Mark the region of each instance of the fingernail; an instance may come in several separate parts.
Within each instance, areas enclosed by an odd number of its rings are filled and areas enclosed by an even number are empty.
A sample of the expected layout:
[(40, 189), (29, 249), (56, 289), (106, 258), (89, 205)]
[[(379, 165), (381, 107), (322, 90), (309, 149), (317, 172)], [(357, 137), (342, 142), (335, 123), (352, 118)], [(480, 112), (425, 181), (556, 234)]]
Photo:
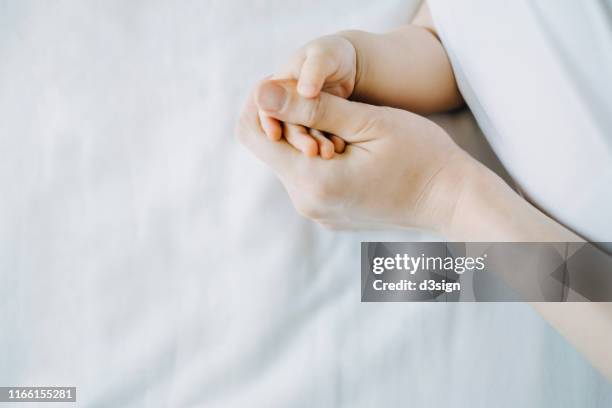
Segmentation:
[(280, 110), (284, 106), (286, 98), (286, 92), (283, 87), (272, 82), (266, 82), (260, 86), (259, 91), (257, 97), (257, 103), (259, 106), (261, 108), (268, 111), (276, 111)]

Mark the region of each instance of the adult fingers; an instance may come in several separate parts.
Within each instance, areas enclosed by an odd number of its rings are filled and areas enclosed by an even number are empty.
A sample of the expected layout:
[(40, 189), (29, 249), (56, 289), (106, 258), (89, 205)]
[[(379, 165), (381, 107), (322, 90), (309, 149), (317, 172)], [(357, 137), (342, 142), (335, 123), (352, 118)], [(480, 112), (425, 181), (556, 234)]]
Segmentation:
[(330, 139), (334, 146), (334, 149), (336, 153), (343, 153), (346, 147), (346, 143), (343, 139), (336, 135), (329, 135), (329, 139)]
[(317, 98), (312, 99), (302, 97), (296, 90), (295, 81), (287, 80), (265, 80), (256, 88), (255, 97), (258, 107), (267, 114), (281, 121), (298, 124), (311, 128), (317, 129), (338, 135), (348, 142), (357, 142), (372, 139), (377, 133), (367, 132), (374, 124), (380, 121), (383, 112), (382, 108), (351, 101), (322, 92)]

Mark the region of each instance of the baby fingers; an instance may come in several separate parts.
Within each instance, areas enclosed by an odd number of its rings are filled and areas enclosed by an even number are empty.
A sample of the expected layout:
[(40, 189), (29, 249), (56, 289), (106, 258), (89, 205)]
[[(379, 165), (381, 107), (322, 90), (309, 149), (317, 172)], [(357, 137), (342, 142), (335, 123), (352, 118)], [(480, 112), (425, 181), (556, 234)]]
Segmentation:
[(313, 98), (319, 95), (328, 77), (332, 75), (337, 70), (337, 63), (325, 53), (314, 51), (307, 52), (306, 57), (301, 67), (298, 80), (297, 89), (298, 93), (307, 98)]
[(279, 141), (282, 137), (282, 128), (280, 122), (276, 119), (269, 116), (261, 111), (258, 111), (259, 118), (262, 129), (268, 138), (273, 141)]

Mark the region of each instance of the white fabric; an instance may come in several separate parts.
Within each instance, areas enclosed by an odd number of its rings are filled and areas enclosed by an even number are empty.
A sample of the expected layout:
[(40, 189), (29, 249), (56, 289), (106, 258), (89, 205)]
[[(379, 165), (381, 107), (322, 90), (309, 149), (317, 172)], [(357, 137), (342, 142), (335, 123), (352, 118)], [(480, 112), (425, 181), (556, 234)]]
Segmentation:
[(77, 385), (79, 406), (92, 407), (277, 407), (338, 407), (406, 406), (427, 407), (509, 407), (610, 406), (612, 393), (592, 367), (524, 304), (360, 304), (359, 240), (418, 240), (419, 234), (386, 232), (357, 234), (327, 232), (297, 216), (281, 186), (268, 169), (237, 144), (232, 134), (237, 114), (249, 88), (303, 42), (324, 33), (347, 28), (382, 30), (408, 20), (413, 4), (401, 2), (339, 1), (99, 1), (66, 0), (54, 2), (26, 0), (0, 3), (0, 385)]
[(546, 0), (501, 2), (484, 0), (452, 1), (435, 1), (431, 3), (435, 20), (452, 60), (461, 90), (493, 149), (523, 192), (536, 204), (555, 218), (592, 241), (612, 241), (612, 82), (610, 78), (612, 65), (612, 0), (578, 2), (569, 0), (555, 1)]

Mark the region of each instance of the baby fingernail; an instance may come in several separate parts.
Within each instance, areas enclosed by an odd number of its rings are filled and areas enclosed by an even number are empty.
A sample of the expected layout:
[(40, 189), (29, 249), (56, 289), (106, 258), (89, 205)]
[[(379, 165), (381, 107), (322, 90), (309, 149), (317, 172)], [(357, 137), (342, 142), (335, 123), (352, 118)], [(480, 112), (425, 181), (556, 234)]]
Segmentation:
[(265, 82), (260, 86), (259, 91), (257, 95), (257, 104), (263, 109), (269, 111), (276, 111), (280, 110), (284, 106), (286, 98), (286, 92), (284, 88), (272, 82)]

